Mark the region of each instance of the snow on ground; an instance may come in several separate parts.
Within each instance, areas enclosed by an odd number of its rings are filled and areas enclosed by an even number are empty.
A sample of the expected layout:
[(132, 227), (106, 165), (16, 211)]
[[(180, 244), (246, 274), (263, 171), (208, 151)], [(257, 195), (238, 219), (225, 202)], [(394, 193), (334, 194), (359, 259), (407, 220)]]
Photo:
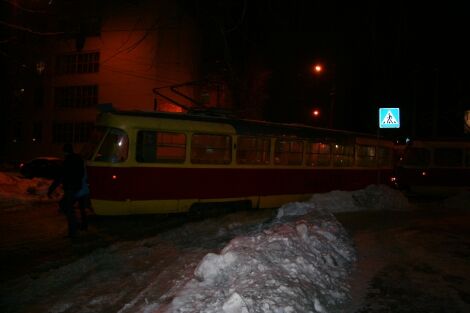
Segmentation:
[[(322, 194), (316, 194), (307, 202), (289, 203), (278, 209), (277, 215), (251, 224), (241, 220), (242, 213), (235, 214), (230, 221), (208, 219), (200, 222), (189, 223), (151, 238), (136, 241), (120, 242), (106, 248), (99, 249), (79, 260), (59, 268), (53, 269), (34, 278), (25, 277), (1, 286), (1, 306), (9, 312), (146, 312), (170, 313), (177, 312), (235, 313), (248, 312), (341, 312), (349, 299), (350, 291), (348, 277), (356, 259), (352, 240), (331, 212), (370, 210), (406, 209), (408, 205), (406, 198), (399, 192), (384, 186), (373, 185), (361, 190), (350, 192), (338, 191)], [(30, 201), (44, 198), (43, 191), (49, 185), (40, 180), (24, 180), (0, 175), (0, 205), (10, 205), (9, 201)], [(469, 195), (451, 200), (457, 203)], [(36, 190), (36, 195), (28, 194), (31, 189)]]
[(243, 236), (236, 237), (218, 254), (210, 253), (205, 256), (194, 271), (194, 276), (175, 297), (169, 307), (161, 312), (224, 312), (228, 313), (245, 312), (325, 312), (337, 307), (348, 299), (348, 286), (345, 281), (355, 259), (354, 250), (350, 239), (342, 227), (331, 214), (313, 212), (294, 219), (283, 218), (274, 220), (262, 230)]
[[(10, 209), (19, 205), (33, 202), (44, 201), (48, 201), (47, 192), (49, 186), (51, 182), (51, 180), (40, 178), (27, 179), (22, 177), (18, 173), (10, 172), (0, 172), (0, 209)], [(60, 191), (56, 190), (54, 197), (57, 198)]]
[(336, 191), (324, 194), (316, 194), (307, 202), (288, 203), (278, 210), (277, 218), (261, 231), (235, 238), (218, 254), (210, 253), (205, 256), (194, 272), (194, 279), (188, 282), (163, 312), (223, 312), (227, 313), (244, 312), (332, 312), (341, 308), (348, 298), (349, 287), (346, 281), (355, 259), (355, 252), (351, 241), (347, 234), (331, 213), (336, 212), (370, 209), (404, 209), (408, 207), (408, 201), (401, 193), (384, 186), (370, 186), (362, 190), (352, 192)]

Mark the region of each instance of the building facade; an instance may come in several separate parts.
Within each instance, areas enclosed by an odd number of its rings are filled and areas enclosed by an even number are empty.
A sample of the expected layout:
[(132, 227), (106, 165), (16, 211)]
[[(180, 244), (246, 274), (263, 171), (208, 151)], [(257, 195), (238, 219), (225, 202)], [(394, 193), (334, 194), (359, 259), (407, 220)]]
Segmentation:
[[(103, 6), (100, 1), (66, 1), (67, 6), (56, 9), (54, 20), (50, 22), (55, 31), (38, 31), (28, 27), (29, 33), (21, 34), (24, 30), (12, 29), (10, 33), (20, 34), (24, 41), (16, 63), (7, 59), (9, 83), (3, 88), (6, 94), (2, 105), (5, 113), (2, 122), (2, 148), (0, 158), (4, 161), (18, 161), (40, 156), (60, 156), (63, 143), (70, 142), (78, 150), (89, 140), (99, 108), (104, 104), (110, 105), (119, 110), (142, 110), (181, 111), (180, 107), (174, 105), (165, 98), (156, 98), (153, 89), (195, 81), (200, 78), (200, 36), (196, 21), (184, 7), (179, 6), (177, 1), (117, 1)], [(202, 91), (189, 85), (180, 90), (192, 98), (197, 98)], [(17, 26), (26, 19), (24, 14), (17, 19), (12, 18), (10, 29)]]

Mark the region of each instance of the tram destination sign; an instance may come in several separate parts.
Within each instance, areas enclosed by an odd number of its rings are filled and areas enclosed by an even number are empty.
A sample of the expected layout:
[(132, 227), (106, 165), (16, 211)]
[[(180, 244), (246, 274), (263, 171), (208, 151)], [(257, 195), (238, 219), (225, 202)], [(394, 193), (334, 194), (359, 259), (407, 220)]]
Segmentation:
[(379, 127), (382, 128), (400, 128), (400, 109), (398, 108), (379, 108)]

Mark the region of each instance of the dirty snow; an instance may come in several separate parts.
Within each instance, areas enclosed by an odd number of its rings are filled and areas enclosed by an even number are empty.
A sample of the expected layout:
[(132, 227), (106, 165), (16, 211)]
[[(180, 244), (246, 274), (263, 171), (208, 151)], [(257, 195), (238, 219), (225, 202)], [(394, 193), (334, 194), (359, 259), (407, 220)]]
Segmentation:
[[(351, 238), (331, 212), (370, 210), (407, 209), (408, 203), (401, 193), (384, 186), (370, 186), (365, 189), (351, 192), (338, 191), (322, 194), (316, 194), (308, 201), (287, 204), (279, 208), (276, 215), (251, 224), (242, 220), (241, 215), (234, 215), (226, 221), (209, 219), (199, 222), (190, 223), (157, 236), (136, 241), (119, 242), (108, 247), (99, 249), (80, 259), (64, 266), (50, 270), (34, 278), (24, 277), (1, 285), (1, 308), (7, 308), (9, 312), (29, 312), (33, 311), (54, 312), (200, 312), (213, 313), (268, 312), (341, 312), (350, 296), (348, 277), (356, 260), (356, 254)], [(5, 207), (16, 201), (36, 201), (43, 198), (49, 182), (41, 180), (25, 180), (0, 173), (0, 206)], [(457, 202), (468, 199), (462, 196), (451, 201)]]
[[(51, 183), (51, 180), (40, 178), (26, 179), (19, 174), (14, 172), (0, 172), (0, 210), (8, 209), (12, 209), (20, 205), (35, 202), (39, 202), (50, 201), (47, 196), (47, 192), (48, 188)], [(56, 200), (60, 193), (60, 189), (55, 191), (53, 196)]]

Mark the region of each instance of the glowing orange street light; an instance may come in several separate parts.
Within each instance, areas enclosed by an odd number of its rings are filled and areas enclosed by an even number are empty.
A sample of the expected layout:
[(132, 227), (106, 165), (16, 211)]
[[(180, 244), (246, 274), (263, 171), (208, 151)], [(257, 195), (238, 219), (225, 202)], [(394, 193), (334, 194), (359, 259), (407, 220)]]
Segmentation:
[(313, 109), (312, 111), (312, 115), (314, 118), (318, 118), (320, 115), (320, 110), (318, 109)]
[(323, 72), (323, 66), (320, 64), (315, 64), (313, 67), (313, 71), (318, 74), (321, 74), (319, 73)]

